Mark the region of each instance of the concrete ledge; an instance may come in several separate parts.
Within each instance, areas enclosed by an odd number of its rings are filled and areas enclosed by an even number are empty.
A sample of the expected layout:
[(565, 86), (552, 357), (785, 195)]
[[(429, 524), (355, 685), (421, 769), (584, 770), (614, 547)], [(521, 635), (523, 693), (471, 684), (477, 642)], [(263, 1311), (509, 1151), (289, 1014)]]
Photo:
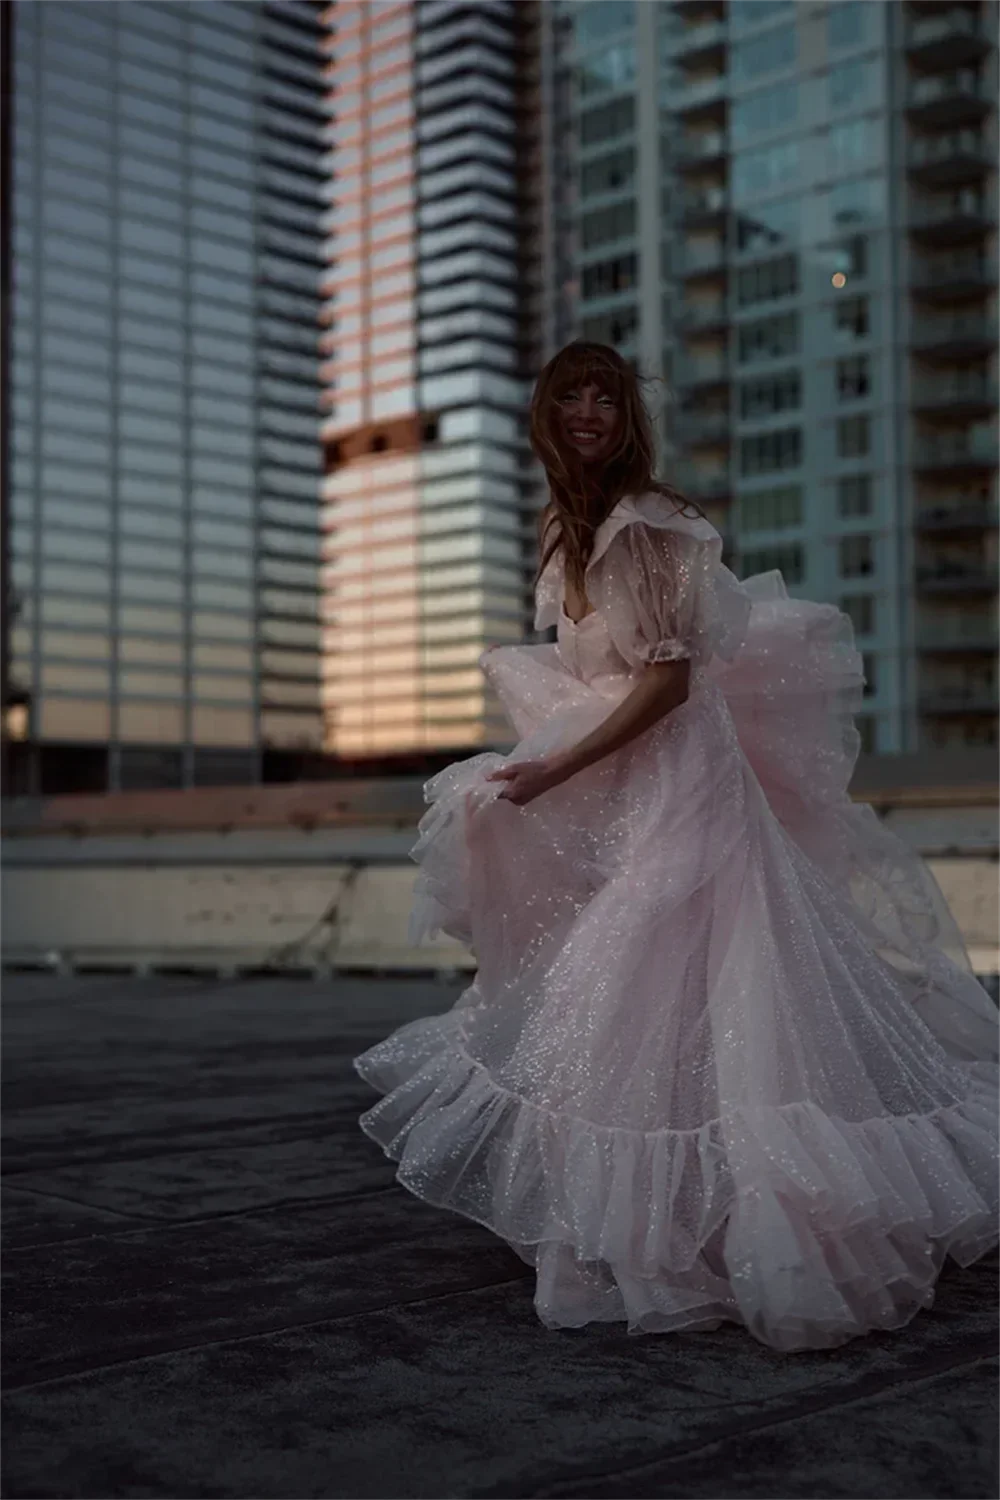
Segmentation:
[[(3, 806), (3, 832), (11, 838), (57, 834), (79, 837), (102, 833), (131, 833), (147, 835), (181, 832), (293, 828), (307, 833), (318, 829), (355, 827), (408, 829), (416, 825), (425, 808), (424, 777), (400, 777), (325, 781), (277, 786), (212, 788), (67, 796), (9, 801)], [(852, 796), (883, 809), (908, 806), (931, 807), (998, 806), (997, 757), (993, 751), (861, 757), (852, 784)]]

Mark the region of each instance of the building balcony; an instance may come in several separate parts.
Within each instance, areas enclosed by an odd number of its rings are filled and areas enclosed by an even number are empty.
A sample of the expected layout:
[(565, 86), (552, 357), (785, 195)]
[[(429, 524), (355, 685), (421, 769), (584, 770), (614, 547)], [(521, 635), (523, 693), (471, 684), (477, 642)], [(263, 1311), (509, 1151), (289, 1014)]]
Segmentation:
[(973, 189), (966, 189), (915, 206), (909, 221), (910, 232), (917, 240), (930, 245), (959, 243), (987, 235), (994, 225), (996, 217), (995, 210), (986, 196)]
[(926, 507), (919, 510), (914, 519), (914, 528), (917, 532), (948, 535), (987, 531), (995, 529), (998, 523), (997, 505), (986, 502), (945, 504)]
[(676, 322), (680, 333), (690, 336), (702, 336), (712, 334), (722, 334), (727, 330), (730, 320), (730, 313), (728, 305), (725, 301), (684, 305)]
[(998, 391), (996, 383), (983, 374), (975, 371), (962, 371), (953, 376), (918, 378), (914, 383), (911, 395), (912, 408), (920, 415), (930, 417), (945, 417), (967, 420), (986, 418), (997, 409)]
[(910, 285), (913, 295), (926, 302), (944, 304), (977, 300), (991, 294), (996, 284), (996, 269), (977, 251), (960, 251), (937, 256), (914, 265), (911, 271)]
[(681, 277), (687, 281), (725, 278), (728, 268), (728, 252), (725, 244), (721, 239), (709, 248), (695, 248), (690, 245), (684, 247), (678, 270)]
[(724, 20), (726, 15), (727, 0), (673, 0), (673, 8), (684, 20), (688, 24), (693, 25), (702, 20)]
[(722, 504), (730, 499), (732, 491), (732, 479), (728, 464), (707, 469), (699, 469), (690, 464), (681, 463), (678, 467), (676, 475), (676, 482), (682, 493), (701, 505)]
[(972, 69), (960, 69), (950, 73), (926, 75), (913, 81), (910, 87), (907, 107), (910, 120), (919, 126), (946, 128), (974, 123), (982, 120), (995, 106), (995, 101), (986, 83)]
[(984, 561), (964, 563), (946, 560), (941, 560), (918, 565), (916, 572), (917, 591), (925, 596), (988, 597), (996, 594), (998, 586), (997, 566)]
[(726, 73), (721, 72), (709, 76), (684, 82), (671, 93), (670, 106), (674, 112), (682, 116), (691, 115), (721, 120), (725, 115), (728, 97), (728, 77)]
[(929, 627), (917, 629), (917, 649), (922, 655), (954, 657), (987, 655), (991, 657), (997, 653), (998, 639), (996, 625), (990, 626), (988, 621), (979, 621), (974, 618), (966, 620), (960, 628), (949, 625), (933, 629)]
[(957, 9), (951, 9), (939, 14), (924, 16), (911, 20), (906, 34), (906, 49), (911, 60), (920, 67), (929, 71), (955, 69), (974, 64), (987, 54), (994, 43), (984, 26), (981, 14)]
[(980, 180), (994, 168), (993, 153), (979, 130), (960, 130), (948, 133), (921, 136), (911, 143), (907, 162), (910, 175), (928, 187), (954, 187)]
[(680, 64), (687, 67), (715, 65), (721, 67), (724, 61), (727, 36), (725, 21), (721, 19), (709, 19), (687, 27), (673, 37), (673, 55)]
[(674, 431), (675, 439), (685, 449), (729, 447), (731, 432), (731, 420), (728, 410), (691, 413), (682, 411), (675, 418)]
[(998, 703), (997, 687), (971, 685), (961, 686), (926, 687), (918, 695), (918, 709), (924, 715), (937, 717), (949, 715), (996, 714)]
[(918, 472), (945, 476), (952, 473), (967, 475), (988, 473), (998, 467), (998, 439), (995, 433), (978, 431), (971, 433), (965, 432), (929, 435), (915, 444), (913, 458), (913, 468)]
[(910, 342), (913, 350), (926, 357), (947, 361), (958, 361), (989, 357), (997, 344), (997, 322), (993, 319), (978, 317), (972, 314), (963, 314), (952, 317), (918, 318), (912, 322)]
[(722, 168), (728, 160), (728, 145), (724, 133), (712, 131), (686, 137), (678, 143), (675, 167), (679, 173), (703, 172), (712, 168)]
[(686, 391), (698, 390), (703, 393), (712, 388), (719, 388), (728, 386), (730, 378), (730, 366), (727, 354), (721, 351), (716, 355), (692, 356), (682, 356), (677, 359), (674, 372), (674, 382), (677, 387)]
[(686, 229), (721, 229), (725, 226), (728, 210), (728, 195), (724, 187), (712, 187), (703, 189), (689, 189), (681, 195), (682, 220)]

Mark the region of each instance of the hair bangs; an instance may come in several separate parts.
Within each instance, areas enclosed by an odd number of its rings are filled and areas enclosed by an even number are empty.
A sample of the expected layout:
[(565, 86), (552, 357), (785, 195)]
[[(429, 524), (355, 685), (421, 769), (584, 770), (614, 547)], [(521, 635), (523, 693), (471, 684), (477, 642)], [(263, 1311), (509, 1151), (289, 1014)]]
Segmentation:
[(604, 395), (620, 403), (623, 390), (623, 375), (613, 351), (600, 345), (590, 344), (581, 341), (570, 345), (558, 356), (551, 373), (551, 394), (554, 399), (559, 399), (570, 391), (588, 385), (593, 385)]

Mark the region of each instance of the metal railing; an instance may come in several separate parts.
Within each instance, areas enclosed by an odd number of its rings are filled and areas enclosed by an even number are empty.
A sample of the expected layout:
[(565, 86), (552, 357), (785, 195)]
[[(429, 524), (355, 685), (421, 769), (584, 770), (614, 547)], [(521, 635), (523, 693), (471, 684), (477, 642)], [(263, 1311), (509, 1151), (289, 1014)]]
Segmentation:
[(911, 166), (921, 166), (953, 161), (956, 157), (973, 156), (982, 158), (987, 164), (990, 160), (990, 152), (987, 142), (978, 130), (960, 130), (952, 132), (919, 137), (910, 145), (909, 160)]
[(914, 320), (911, 326), (911, 344), (916, 347), (931, 347), (952, 342), (997, 343), (997, 321), (970, 314), (961, 314), (950, 317), (920, 318)]
[(924, 652), (945, 651), (996, 651), (998, 644), (997, 625), (971, 617), (963, 623), (951, 624), (930, 629), (929, 625), (917, 630), (917, 649)]
[(928, 16), (912, 21), (908, 29), (907, 42), (910, 47), (922, 47), (958, 36), (977, 37), (987, 41), (989, 37), (978, 16), (964, 10), (955, 9), (939, 15)]
[(957, 219), (978, 219), (990, 222), (995, 212), (986, 196), (974, 188), (949, 194), (938, 201), (927, 201), (915, 205), (910, 220), (912, 227), (926, 229), (950, 223)]
[(918, 586), (936, 589), (954, 589), (958, 592), (976, 592), (996, 590), (998, 578), (996, 565), (967, 563), (942, 560), (919, 565), (916, 572)]
[(919, 465), (942, 465), (970, 463), (996, 465), (998, 461), (998, 440), (995, 434), (979, 431), (970, 433), (963, 432), (924, 437), (914, 444), (914, 460)]
[(911, 286), (931, 288), (962, 280), (981, 281), (989, 287), (996, 281), (996, 269), (988, 262), (986, 257), (976, 252), (959, 251), (941, 255), (914, 265), (911, 277)]
[(698, 190), (689, 190), (681, 194), (681, 206), (684, 216), (695, 216), (725, 212), (728, 204), (728, 194), (722, 186)]
[(677, 144), (677, 156), (679, 160), (697, 161), (725, 154), (728, 148), (725, 136), (719, 132), (710, 132), (681, 138)]
[(674, 383), (679, 387), (708, 383), (727, 381), (731, 372), (728, 357), (720, 353), (717, 357), (685, 358), (676, 360), (674, 375)]
[(730, 313), (728, 304), (724, 301), (709, 303), (693, 303), (682, 307), (677, 321), (680, 328), (686, 331), (693, 331), (726, 323), (729, 319)]
[(909, 102), (911, 107), (922, 107), (943, 101), (960, 98), (974, 99), (989, 103), (991, 98), (989, 89), (977, 73), (970, 69), (961, 69), (950, 73), (928, 75), (914, 80), (909, 91)]
[(725, 246), (720, 244), (707, 249), (696, 249), (690, 246), (685, 247), (679, 259), (678, 269), (681, 274), (693, 274), (713, 272), (726, 269), (728, 262)]
[(998, 699), (996, 686), (955, 685), (924, 687), (918, 694), (918, 704), (921, 712), (930, 714), (964, 712), (996, 712)]
[(915, 525), (921, 529), (946, 531), (950, 528), (963, 529), (989, 529), (996, 526), (998, 521), (998, 509), (995, 501), (962, 502), (922, 507), (915, 515)]
[(710, 78), (681, 83), (672, 94), (672, 102), (674, 109), (682, 111), (713, 104), (726, 98), (728, 87), (728, 78), (726, 74), (721, 73)]
[(977, 371), (961, 371), (953, 375), (936, 378), (927, 375), (914, 381), (912, 391), (913, 404), (924, 406), (941, 406), (958, 405), (966, 402), (983, 403), (995, 408), (998, 397), (998, 388), (995, 381)]
[(674, 47), (677, 54), (681, 55), (720, 44), (726, 40), (726, 24), (722, 21), (714, 20), (690, 27), (685, 27), (677, 32), (674, 39)]

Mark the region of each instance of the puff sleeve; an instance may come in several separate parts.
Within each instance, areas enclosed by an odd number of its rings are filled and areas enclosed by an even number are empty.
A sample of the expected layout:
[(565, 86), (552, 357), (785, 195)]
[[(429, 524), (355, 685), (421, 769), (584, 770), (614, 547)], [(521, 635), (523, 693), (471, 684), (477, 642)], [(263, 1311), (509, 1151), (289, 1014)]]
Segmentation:
[(709, 539), (677, 529), (661, 527), (637, 520), (618, 531), (601, 560), (596, 589), (614, 646), (630, 666), (686, 660), (699, 665), (715, 654), (731, 658), (744, 639), (751, 603), (732, 574), (720, 563), (721, 543), (716, 534)]

